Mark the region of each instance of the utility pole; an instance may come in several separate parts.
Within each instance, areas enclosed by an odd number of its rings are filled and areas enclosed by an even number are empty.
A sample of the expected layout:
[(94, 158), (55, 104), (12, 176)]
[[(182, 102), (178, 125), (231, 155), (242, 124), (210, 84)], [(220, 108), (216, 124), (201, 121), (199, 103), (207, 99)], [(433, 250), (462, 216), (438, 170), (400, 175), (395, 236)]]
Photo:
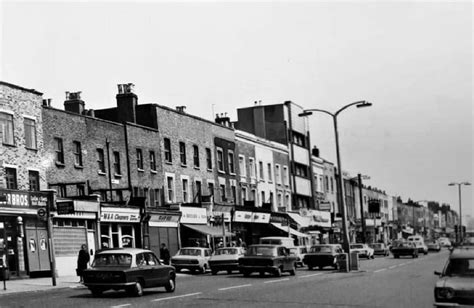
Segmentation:
[(362, 176), (359, 172), (358, 177), (359, 194), (360, 210), (361, 219), (362, 235), (362, 242), (365, 243), (366, 243), (366, 228), (364, 214), (363, 201), (362, 182)]

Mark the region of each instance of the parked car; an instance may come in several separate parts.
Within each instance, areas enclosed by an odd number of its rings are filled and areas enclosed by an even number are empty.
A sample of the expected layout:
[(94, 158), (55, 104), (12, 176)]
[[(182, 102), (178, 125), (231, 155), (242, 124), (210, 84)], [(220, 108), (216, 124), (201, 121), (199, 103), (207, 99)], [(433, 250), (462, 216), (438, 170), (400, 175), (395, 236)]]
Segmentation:
[(208, 262), (210, 267), (211, 273), (215, 275), (220, 271), (227, 271), (228, 274), (231, 274), (233, 270), (239, 270), (239, 266), (238, 259), (244, 256), (245, 249), (241, 247), (228, 247), (224, 248), (220, 248), (216, 250), (213, 256), (211, 256)]
[(474, 249), (471, 247), (462, 247), (453, 249), (442, 272), (435, 271), (435, 274), (440, 276), (435, 285), (434, 291), (435, 301), (434, 305), (437, 307), (453, 307), (455, 306), (470, 307), (474, 304)]
[(440, 237), (438, 240), (442, 248), (443, 247), (451, 247), (452, 245), (451, 240), (450, 242), (449, 238), (445, 237)]
[(239, 259), (239, 269), (246, 277), (250, 276), (252, 272), (258, 272), (262, 276), (266, 273), (272, 274), (278, 277), (281, 276), (282, 272), (288, 272), (292, 275), (296, 275), (296, 256), (290, 253), (289, 249), (280, 245), (269, 245), (260, 244), (249, 246), (245, 255)]
[(368, 259), (374, 258), (374, 249), (373, 249), (366, 244), (351, 244), (350, 247), (350, 252), (357, 252), (360, 258), (364, 257)]
[(93, 295), (98, 296), (107, 290), (126, 290), (130, 295), (141, 296), (144, 288), (163, 287), (169, 292), (174, 292), (176, 285), (175, 281), (176, 277), (175, 268), (168, 265), (162, 264), (152, 251), (148, 250), (133, 248), (125, 248), (121, 249), (114, 249), (97, 252), (94, 260), (90, 268), (85, 270), (83, 275), (84, 281), (84, 285), (91, 291)]
[(264, 237), (260, 238), (259, 243), (260, 244), (280, 245), (281, 245), (287, 248), (291, 248), (295, 247), (293, 238), (287, 237), (281, 237), (273, 236), (271, 237)]
[(374, 255), (390, 256), (389, 255), (389, 248), (383, 243), (372, 243), (374, 244), (369, 244), (369, 248), (370, 246), (374, 251)]
[(305, 255), (308, 251), (308, 248), (305, 246), (297, 246), (293, 248), (290, 248), (290, 253), (292, 253), (296, 256), (297, 260), (296, 261), (296, 265), (302, 267), (304, 266), (304, 262), (303, 260)]
[(176, 268), (176, 272), (179, 272), (183, 269), (187, 269), (193, 272), (197, 271), (202, 274), (206, 272), (209, 268), (209, 264), (208, 262), (210, 258), (212, 253), (209, 248), (195, 247), (186, 247), (180, 249), (175, 256), (171, 257), (171, 264)]
[(439, 252), (441, 249), (441, 247), (440, 243), (436, 240), (432, 241), (430, 241), (426, 243), (426, 245), (428, 249), (428, 251), (435, 251)]
[(315, 245), (311, 247), (306, 255), (304, 256), (303, 261), (308, 267), (309, 271), (316, 267), (323, 269), (324, 267), (331, 266), (335, 269), (339, 269), (339, 265), (338, 261), (343, 252), (341, 245), (337, 244), (323, 244), (319, 245)]
[(425, 246), (425, 243), (421, 241), (413, 241), (414, 244), (417, 248), (419, 253), (423, 253), (424, 255), (428, 254), (428, 248), (426, 244)]
[(414, 258), (418, 258), (418, 249), (413, 242), (398, 242), (396, 246), (392, 247), (392, 251), (391, 251), (394, 257), (394, 258), (398, 258), (401, 256), (411, 256)]

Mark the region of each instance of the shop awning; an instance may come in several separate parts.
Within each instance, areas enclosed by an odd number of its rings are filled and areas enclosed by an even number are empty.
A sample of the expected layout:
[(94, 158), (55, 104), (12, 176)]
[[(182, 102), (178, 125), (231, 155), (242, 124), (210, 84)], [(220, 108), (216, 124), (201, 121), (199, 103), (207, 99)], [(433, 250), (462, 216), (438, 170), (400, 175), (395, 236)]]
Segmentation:
[[(291, 234), (296, 236), (299, 237), (309, 237), (309, 235), (305, 234), (293, 229), (294, 228), (289, 228)], [(288, 226), (282, 226), (281, 224), (277, 223), (271, 223), (273, 226), (285, 232), (288, 232)]]
[(292, 219), (301, 227), (308, 227), (310, 222), (309, 219), (310, 218), (304, 217), (296, 213), (293, 213), (287, 212), (288, 216)]
[[(194, 230), (203, 234), (212, 236), (213, 237), (222, 237), (223, 235), (223, 231), (221, 227), (217, 227), (205, 225), (193, 224), (181, 224), (181, 225)], [(235, 234), (226, 230), (225, 235), (228, 236), (232, 236)]]

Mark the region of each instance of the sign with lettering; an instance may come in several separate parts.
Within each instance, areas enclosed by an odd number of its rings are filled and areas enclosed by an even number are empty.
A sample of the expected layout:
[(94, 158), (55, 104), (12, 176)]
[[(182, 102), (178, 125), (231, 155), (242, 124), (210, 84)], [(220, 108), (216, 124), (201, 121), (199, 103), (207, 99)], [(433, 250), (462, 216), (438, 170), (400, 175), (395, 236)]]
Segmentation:
[(259, 223), (269, 223), (270, 221), (270, 213), (264, 213), (245, 211), (236, 211), (234, 221), (237, 222)]
[(207, 213), (206, 208), (189, 207), (185, 207), (181, 206), (180, 209), (182, 213), (181, 219), (181, 223), (198, 224), (207, 224)]
[(308, 213), (308, 217), (310, 217), (310, 225), (313, 225), (323, 227), (331, 227), (331, 214), (330, 212), (314, 210), (309, 210)]
[(33, 208), (46, 207), (52, 203), (52, 192), (35, 192), (12, 190), (8, 190), (0, 189), (0, 207), (13, 207), (22, 208), (35, 207)]
[(101, 222), (113, 222), (136, 223), (140, 223), (140, 216), (139, 209), (116, 208), (102, 208), (101, 213)]
[(151, 216), (149, 223), (149, 226), (154, 227), (177, 227), (180, 216), (178, 215), (158, 214), (150, 214)]
[(75, 212), (74, 203), (73, 201), (69, 201), (65, 202), (57, 202), (57, 214), (59, 215), (72, 214)]

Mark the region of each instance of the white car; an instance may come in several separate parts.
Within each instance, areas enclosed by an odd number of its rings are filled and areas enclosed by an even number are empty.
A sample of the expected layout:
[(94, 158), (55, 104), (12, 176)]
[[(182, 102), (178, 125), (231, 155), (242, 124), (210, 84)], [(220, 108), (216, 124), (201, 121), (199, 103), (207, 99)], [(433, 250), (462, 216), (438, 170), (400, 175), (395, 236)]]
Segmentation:
[(374, 259), (374, 249), (368, 246), (367, 244), (358, 243), (356, 244), (351, 244), (350, 247), (350, 252), (357, 252), (359, 256), (360, 257), (364, 257), (368, 259)]
[(212, 252), (209, 248), (193, 247), (186, 247), (180, 249), (175, 256), (171, 257), (171, 265), (175, 267), (177, 273), (183, 269), (187, 269), (193, 272), (197, 271), (203, 274), (209, 269), (209, 260), (211, 256)]

